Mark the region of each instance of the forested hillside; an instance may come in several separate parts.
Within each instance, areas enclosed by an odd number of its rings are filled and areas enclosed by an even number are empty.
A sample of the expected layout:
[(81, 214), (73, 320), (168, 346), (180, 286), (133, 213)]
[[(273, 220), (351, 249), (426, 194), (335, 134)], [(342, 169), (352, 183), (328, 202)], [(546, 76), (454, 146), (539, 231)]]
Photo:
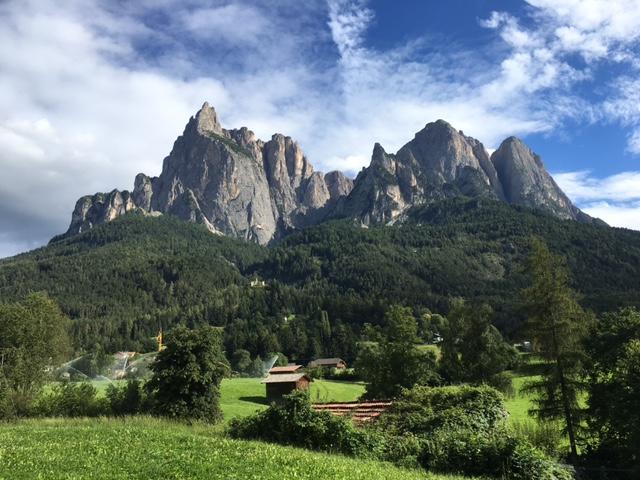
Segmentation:
[[(518, 292), (525, 282), (521, 268), (533, 235), (542, 237), (553, 251), (567, 257), (575, 289), (583, 295), (582, 304), (598, 311), (612, 310), (624, 305), (640, 305), (640, 232), (560, 220), (544, 214), (489, 201), (458, 199), (410, 211), (408, 220), (399, 226), (361, 228), (346, 220), (336, 220), (295, 233), (276, 245), (267, 247), (211, 234), (204, 227), (186, 223), (170, 216), (150, 217), (132, 214), (28, 253), (0, 261), (0, 301), (19, 299), (30, 291), (47, 291), (73, 320), (73, 338), (77, 349), (92, 349), (99, 343), (107, 350), (152, 348), (158, 330), (181, 322), (191, 326), (207, 323), (224, 327), (227, 354), (241, 348), (261, 357), (279, 351), (296, 360), (326, 354), (355, 358), (355, 344), (364, 323), (380, 324), (387, 304), (398, 303), (413, 307), (418, 315), (427, 309), (446, 314), (453, 296), (490, 304), (495, 310), (494, 322), (508, 335), (516, 335), (520, 320)], [(254, 279), (264, 280), (267, 284), (250, 285)]]

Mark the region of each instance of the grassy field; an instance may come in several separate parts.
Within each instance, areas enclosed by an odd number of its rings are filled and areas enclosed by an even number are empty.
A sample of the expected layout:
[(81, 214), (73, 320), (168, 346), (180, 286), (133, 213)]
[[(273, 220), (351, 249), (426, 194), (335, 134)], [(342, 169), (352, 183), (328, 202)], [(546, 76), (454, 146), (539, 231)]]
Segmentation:
[(177, 479), (274, 480), (288, 479), (341, 480), (390, 480), (394, 479), (455, 480), (463, 477), (440, 476), (413, 470), (403, 470), (384, 463), (362, 460), (263, 443), (227, 439), (217, 429), (197, 424), (192, 426), (144, 417), (123, 420), (107, 419), (73, 420), (31, 420), (10, 424), (0, 424), (0, 480), (62, 479), (67, 480), (91, 479), (95, 480), (148, 479)]
[(521, 390), (525, 382), (538, 378), (535, 376), (526, 375), (520, 376), (516, 374), (513, 379), (513, 383), (515, 394), (513, 397), (505, 399), (505, 405), (509, 414), (509, 420), (513, 422), (522, 422), (533, 421), (532, 417), (528, 415), (528, 411), (533, 407), (532, 399), (530, 394), (523, 393)]
[[(255, 378), (236, 378), (232, 379), (223, 379), (221, 387), (221, 396), (220, 403), (226, 421), (234, 417), (249, 415), (268, 406), (265, 396), (265, 386), (260, 383), (261, 379)], [(364, 385), (361, 383), (343, 382), (323, 380), (315, 380), (310, 386), (310, 395), (313, 402), (348, 401), (355, 401), (364, 391)]]

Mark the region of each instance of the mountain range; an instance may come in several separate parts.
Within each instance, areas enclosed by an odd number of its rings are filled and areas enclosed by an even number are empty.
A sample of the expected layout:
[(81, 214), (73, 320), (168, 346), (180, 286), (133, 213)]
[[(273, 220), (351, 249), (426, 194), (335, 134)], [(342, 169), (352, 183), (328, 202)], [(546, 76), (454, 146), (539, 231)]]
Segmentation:
[(164, 160), (161, 174), (155, 178), (141, 173), (136, 176), (133, 191), (114, 191), (81, 197), (75, 205), (70, 226), (62, 238), (80, 233), (132, 211), (138, 211), (148, 215), (170, 214), (187, 221), (205, 225), (212, 232), (266, 244), (296, 230), (336, 218), (348, 218), (361, 225), (392, 224), (405, 221), (410, 209), (457, 197), (484, 198), (548, 212), (558, 218), (586, 223), (600, 223), (575, 207), (546, 170), (540, 158), (517, 137), (509, 137), (490, 155), (482, 143), (441, 120), (429, 123), (395, 154), (388, 154), (380, 144), (375, 144), (370, 165), (362, 170), (353, 181), (339, 170), (324, 174), (315, 170), (296, 141), (287, 136), (275, 134), (266, 143), (245, 127), (228, 130), (222, 127), (215, 109), (207, 103), (188, 121), (182, 135), (177, 138), (170, 153)]

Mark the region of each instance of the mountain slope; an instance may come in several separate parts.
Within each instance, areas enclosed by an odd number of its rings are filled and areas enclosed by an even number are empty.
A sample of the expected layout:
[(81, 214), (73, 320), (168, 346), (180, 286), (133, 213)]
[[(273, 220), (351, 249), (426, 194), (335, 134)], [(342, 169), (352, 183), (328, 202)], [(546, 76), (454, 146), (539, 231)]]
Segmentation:
[[(408, 210), (404, 224), (363, 228), (348, 220), (327, 222), (298, 232), (267, 248), (249, 242), (213, 235), (203, 226), (188, 224), (172, 216), (151, 217), (132, 213), (78, 235), (56, 241), (45, 248), (0, 261), (0, 301), (18, 299), (30, 291), (47, 290), (73, 320), (75, 346), (90, 349), (98, 342), (110, 351), (150, 349), (157, 330), (180, 322), (192, 325), (207, 323), (225, 327), (225, 345), (229, 355), (240, 347), (263, 356), (280, 350), (293, 359), (326, 354), (353, 359), (356, 341), (363, 323), (379, 324), (388, 305), (394, 302), (446, 314), (453, 296), (491, 304), (496, 312), (494, 320), (507, 334), (515, 333), (523, 318), (518, 309), (518, 292), (527, 282), (521, 270), (523, 260), (529, 253), (531, 235), (542, 237), (554, 252), (566, 256), (575, 288), (583, 296), (582, 303), (599, 311), (616, 309), (624, 305), (640, 305), (640, 232), (560, 220), (548, 214), (491, 200), (456, 198)], [(322, 324), (320, 310), (328, 312), (330, 331), (318, 331)], [(255, 278), (266, 280), (266, 287), (250, 285)]]

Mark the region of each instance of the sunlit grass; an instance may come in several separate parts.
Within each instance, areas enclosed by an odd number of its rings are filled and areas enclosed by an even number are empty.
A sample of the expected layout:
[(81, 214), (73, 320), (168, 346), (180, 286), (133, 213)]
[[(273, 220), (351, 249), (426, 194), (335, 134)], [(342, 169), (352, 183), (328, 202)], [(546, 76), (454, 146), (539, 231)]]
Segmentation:
[(448, 479), (452, 480), (463, 478), (435, 475), (416, 470), (404, 470), (385, 463), (369, 461), (250, 441), (233, 440), (225, 437), (218, 428), (204, 425), (188, 425), (146, 417), (128, 419), (32, 420), (0, 425), (0, 480), (61, 479), (70, 480), (85, 479), (106, 480), (135, 479), (180, 479), (271, 480), (292, 479), (337, 480)]

